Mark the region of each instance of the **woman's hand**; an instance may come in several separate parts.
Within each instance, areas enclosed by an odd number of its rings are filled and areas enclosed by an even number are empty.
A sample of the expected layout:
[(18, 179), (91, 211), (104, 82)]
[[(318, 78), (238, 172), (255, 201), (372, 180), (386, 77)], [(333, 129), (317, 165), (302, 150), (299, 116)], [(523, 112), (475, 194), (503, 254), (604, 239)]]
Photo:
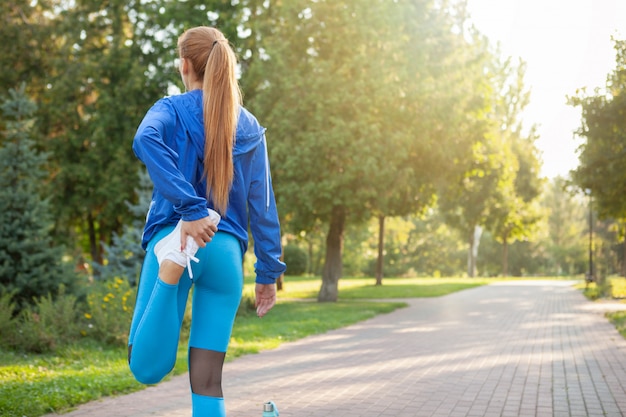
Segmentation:
[(217, 231), (217, 227), (211, 219), (208, 217), (193, 221), (183, 221), (181, 229), (181, 249), (185, 248), (188, 236), (192, 237), (199, 247), (204, 247), (210, 242)]
[(257, 310), (257, 316), (260, 318), (269, 312), (276, 302), (276, 284), (256, 284), (255, 289), (255, 306)]

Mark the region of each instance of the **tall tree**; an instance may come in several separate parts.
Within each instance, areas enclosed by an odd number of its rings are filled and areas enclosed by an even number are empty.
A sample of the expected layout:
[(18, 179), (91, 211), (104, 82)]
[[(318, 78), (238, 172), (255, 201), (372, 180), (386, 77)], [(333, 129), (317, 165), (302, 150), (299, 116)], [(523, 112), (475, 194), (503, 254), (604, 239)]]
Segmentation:
[(50, 233), (52, 219), (48, 200), (42, 198), (42, 180), (47, 176), (43, 168), (46, 162), (46, 155), (37, 151), (33, 140), (35, 104), (25, 95), (25, 86), (17, 90), (11, 89), (0, 105), (3, 145), (0, 150), (0, 225), (0, 293), (11, 293), (20, 308), (37, 297), (50, 294), (55, 295), (63, 284), (71, 290), (75, 283), (75, 277), (67, 266), (62, 263), (63, 248), (53, 245)]
[(447, 41), (451, 25), (445, 11), (428, 1), (311, 1), (302, 0), (275, 4), (271, 8), (272, 23), (261, 36), (266, 59), (257, 61), (252, 69), (265, 76), (252, 106), (269, 128), (275, 185), (280, 206), (289, 212), (293, 227), (306, 231), (319, 220), (329, 225), (326, 242), (326, 257), (318, 300), (335, 301), (338, 294), (338, 281), (342, 274), (342, 250), (344, 232), (347, 222), (362, 222), (375, 212), (380, 215), (414, 211), (431, 200), (433, 189), (428, 168), (440, 169), (437, 146), (450, 138), (444, 132), (445, 121), (429, 117), (444, 109), (443, 100), (454, 101), (447, 94), (451, 89), (439, 89), (446, 74), (443, 57), (449, 57), (460, 51)]
[(55, 69), (49, 76), (49, 87), (40, 104), (48, 110), (42, 118), (42, 127), (47, 137), (46, 147), (52, 152), (52, 191), (58, 234), (67, 235), (67, 231), (73, 231), (85, 245), (94, 261), (102, 263), (103, 243), (110, 243), (114, 232), (120, 232), (123, 224), (128, 223), (129, 211), (124, 201), (135, 200), (134, 191), (137, 180), (138, 164), (130, 146), (137, 125), (148, 107), (163, 93), (166, 84), (147, 79), (151, 62), (145, 58), (146, 53), (134, 38), (134, 29), (129, 17), (136, 3), (117, 0), (102, 3), (83, 1), (65, 4), (67, 8), (59, 10), (55, 23), (57, 31), (54, 36), (57, 47)]
[(601, 218), (626, 219), (626, 196), (625, 192), (626, 175), (626, 41), (613, 40), (616, 53), (616, 68), (607, 78), (606, 89), (597, 90), (595, 95), (587, 95), (585, 90), (578, 91), (576, 96), (568, 98), (570, 104), (581, 108), (582, 112), (581, 126), (576, 133), (586, 141), (581, 145), (579, 152), (579, 165), (572, 173), (573, 182), (583, 190), (591, 190), (595, 205)]
[(459, 230), (466, 240), (468, 247), (468, 263), (467, 274), (471, 277), (477, 274), (477, 256), (481, 233), (484, 228), (491, 230), (503, 244), (503, 269), (506, 270), (507, 244), (529, 234), (529, 227), (539, 219), (532, 209), (532, 203), (539, 193), (539, 162), (534, 144), (534, 130), (527, 136), (523, 134), (520, 116), (529, 99), (523, 84), (524, 64), (512, 65), (510, 59), (502, 61), (497, 50), (493, 51), (487, 40), (476, 34), (475, 48), (483, 51), (482, 58), (470, 74), (477, 90), (483, 92), (482, 97), (475, 97), (474, 106), (468, 114), (471, 118), (470, 127), (467, 132), (473, 142), (473, 146), (467, 155), (454, 161), (456, 180), (442, 188), (440, 206), (449, 224)]
[(535, 143), (536, 138), (534, 125), (527, 134), (523, 128), (521, 114), (529, 102), (530, 96), (524, 85), (525, 64), (521, 59), (518, 65), (512, 65), (509, 58), (503, 65), (496, 83), (498, 92), (496, 96), (495, 115), (498, 121), (498, 134), (505, 146), (509, 147), (512, 153), (511, 164), (506, 168), (509, 175), (513, 176), (513, 181), (507, 182), (507, 188), (502, 190), (499, 198), (488, 219), (487, 225), (496, 240), (502, 244), (502, 276), (508, 276), (508, 248), (510, 244), (530, 237), (536, 229), (537, 224), (541, 218), (538, 203), (538, 198), (541, 192), (540, 161)]
[[(613, 40), (616, 53), (616, 66), (613, 72), (607, 76), (606, 88), (596, 91), (594, 95), (587, 95), (585, 90), (577, 91), (577, 95), (569, 98), (569, 105), (580, 107), (582, 111), (581, 126), (576, 133), (585, 140), (579, 149), (579, 165), (572, 173), (572, 180), (583, 191), (589, 190), (593, 198), (595, 208), (601, 219), (615, 219), (621, 231), (618, 235), (622, 237), (623, 259), (626, 259), (626, 196), (625, 192), (626, 175), (626, 40)], [(626, 276), (626, 262), (622, 262), (622, 274)]]

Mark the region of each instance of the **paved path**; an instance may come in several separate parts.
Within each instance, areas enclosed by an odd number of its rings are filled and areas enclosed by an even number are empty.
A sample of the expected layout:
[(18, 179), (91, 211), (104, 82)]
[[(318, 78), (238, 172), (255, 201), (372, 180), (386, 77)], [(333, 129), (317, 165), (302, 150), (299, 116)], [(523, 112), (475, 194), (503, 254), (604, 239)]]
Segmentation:
[[(345, 328), (284, 345), (277, 349), (238, 359), (225, 365), (224, 388), (229, 417), (260, 417), (263, 401), (276, 401), (282, 417), (331, 417), (512, 416), (626, 416), (626, 342), (603, 316), (598, 305), (587, 301), (570, 283), (555, 281), (525, 281), (502, 283), (468, 290), (438, 298), (409, 300), (409, 307)], [(152, 416), (190, 417), (187, 376), (183, 375), (140, 392), (86, 404), (66, 417)]]

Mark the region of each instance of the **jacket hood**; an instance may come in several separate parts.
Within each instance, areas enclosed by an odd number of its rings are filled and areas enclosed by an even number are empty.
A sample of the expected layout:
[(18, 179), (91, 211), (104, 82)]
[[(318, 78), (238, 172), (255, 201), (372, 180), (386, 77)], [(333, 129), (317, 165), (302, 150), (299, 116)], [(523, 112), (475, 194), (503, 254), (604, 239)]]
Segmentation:
[(259, 146), (263, 140), (266, 129), (260, 125), (258, 121), (248, 110), (241, 106), (236, 134), (236, 138), (233, 153), (234, 156), (247, 153)]

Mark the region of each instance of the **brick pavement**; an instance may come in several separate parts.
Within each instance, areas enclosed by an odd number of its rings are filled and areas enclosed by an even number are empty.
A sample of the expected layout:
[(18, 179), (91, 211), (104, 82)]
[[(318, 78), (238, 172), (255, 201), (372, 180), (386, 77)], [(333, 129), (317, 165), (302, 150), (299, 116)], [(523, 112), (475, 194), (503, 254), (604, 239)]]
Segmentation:
[[(224, 389), (229, 417), (260, 417), (263, 401), (275, 400), (282, 417), (327, 417), (582, 416), (621, 416), (626, 414), (626, 342), (603, 316), (600, 305), (587, 301), (569, 282), (549, 281), (515, 281), (476, 288), (438, 298), (409, 300), (409, 307), (345, 328), (286, 344), (277, 349), (243, 357), (224, 365)], [(187, 376), (183, 376), (133, 394), (89, 403), (66, 415), (70, 417), (150, 416), (190, 417)]]

